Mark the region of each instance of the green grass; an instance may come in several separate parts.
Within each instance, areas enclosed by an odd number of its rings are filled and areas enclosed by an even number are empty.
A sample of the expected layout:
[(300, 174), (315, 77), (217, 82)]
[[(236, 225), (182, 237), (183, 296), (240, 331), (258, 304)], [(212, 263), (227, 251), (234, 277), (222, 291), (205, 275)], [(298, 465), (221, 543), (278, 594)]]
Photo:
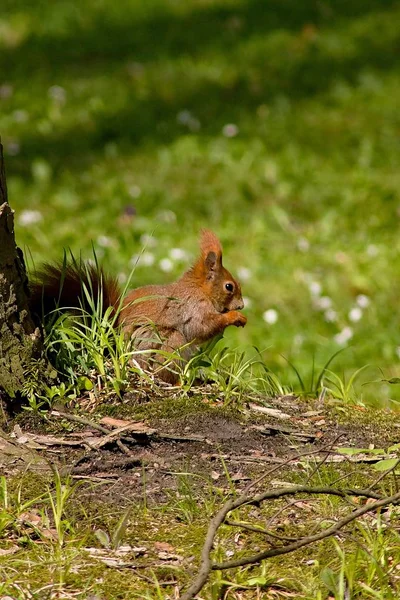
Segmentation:
[[(0, 527), (1, 533), (0, 592), (20, 600), (50, 598), (57, 590), (65, 597), (87, 598), (89, 594), (122, 599), (132, 598), (175, 598), (177, 591), (188, 585), (196, 569), (197, 560), (209, 520), (223, 502), (235, 492), (234, 485), (230, 480), (216, 482), (205, 476), (201, 477), (176, 472), (176, 490), (164, 490), (169, 499), (160, 504), (151, 500), (148, 507), (145, 499), (128, 500), (125, 493), (110, 505), (109, 493), (115, 482), (103, 481), (101, 485), (84, 482), (79, 486), (55, 473), (53, 477), (33, 474), (0, 480)], [(349, 591), (357, 598), (395, 599), (398, 594), (399, 537), (395, 526), (397, 508), (388, 513), (368, 516), (349, 526), (338, 538), (327, 540), (289, 555), (265, 561), (260, 565), (213, 573), (200, 596), (212, 600), (224, 597), (240, 600), (252, 600), (272, 586), (277, 598), (293, 597), (299, 600), (334, 598), (344, 600)], [(263, 526), (283, 536), (303, 535), (315, 527), (316, 520), (324, 520), (327, 526), (348, 511), (343, 502), (330, 497), (301, 500), (298, 505), (281, 501), (244, 509), (231, 517), (235, 520)], [(265, 548), (265, 537), (223, 525), (213, 551), (214, 560), (221, 561), (232, 555), (239, 556), (254, 552), (255, 546)], [(316, 478), (318, 482), (331, 482), (344, 472), (337, 467), (319, 467)], [(368, 475), (359, 471), (349, 473), (345, 485), (367, 485)], [(304, 481), (307, 475), (286, 470), (281, 474), (285, 481)], [(115, 562), (106, 567), (102, 558)], [(392, 485), (388, 482), (383, 486), (386, 493)], [(304, 467), (315, 465), (304, 461)]]
[[(195, 256), (199, 229), (204, 226), (214, 229), (223, 241), (226, 266), (241, 277), (249, 321), (245, 330), (225, 333), (231, 347), (258, 346), (268, 367), (286, 384), (295, 384), (297, 378), (284, 359), (289, 359), (306, 380), (344, 344), (352, 345), (329, 367), (341, 376), (368, 364), (363, 381), (400, 376), (398, 323), (399, 271), (399, 96), (399, 4), (391, 0), (315, 1), (273, 0), (154, 0), (145, 3), (123, 0), (112, 3), (86, 0), (78, 8), (72, 0), (53, 3), (5, 0), (0, 17), (0, 132), (5, 145), (10, 203), (16, 211), (16, 238), (31, 262), (61, 258), (63, 247), (71, 247), (75, 255), (92, 256), (92, 243), (105, 266), (124, 281), (142, 248), (146, 250), (136, 269), (132, 285), (169, 281), (178, 276)], [(400, 396), (397, 387), (383, 383), (360, 387), (359, 394), (384, 406)], [(277, 319), (272, 325), (262, 318), (269, 309)], [(169, 254), (174, 247), (186, 251), (182, 258)]]

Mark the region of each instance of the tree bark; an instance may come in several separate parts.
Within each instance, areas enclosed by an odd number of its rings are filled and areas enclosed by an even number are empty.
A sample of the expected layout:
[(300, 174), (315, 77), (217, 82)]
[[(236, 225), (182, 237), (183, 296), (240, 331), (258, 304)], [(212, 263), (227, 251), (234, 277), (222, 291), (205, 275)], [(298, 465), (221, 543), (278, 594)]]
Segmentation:
[(43, 348), (41, 331), (35, 324), (30, 313), (28, 303), (28, 280), (22, 251), (16, 246), (14, 232), (14, 221), (13, 212), (7, 202), (7, 192), (2, 144), (0, 142), (0, 397), (7, 399), (16, 397), (23, 389), (27, 371), (33, 360), (41, 357)]

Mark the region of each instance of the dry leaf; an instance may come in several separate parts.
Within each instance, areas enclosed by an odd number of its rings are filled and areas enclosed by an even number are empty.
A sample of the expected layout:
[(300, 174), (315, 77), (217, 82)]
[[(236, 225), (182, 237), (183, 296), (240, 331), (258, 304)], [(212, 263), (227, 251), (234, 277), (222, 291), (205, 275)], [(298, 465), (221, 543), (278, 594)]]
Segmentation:
[(155, 549), (159, 551), (171, 552), (175, 551), (175, 549), (172, 545), (167, 542), (155, 542), (154, 545)]
[(130, 431), (140, 433), (154, 433), (155, 430), (151, 428), (142, 421), (137, 422), (117, 419), (110, 417), (103, 417), (100, 422), (100, 423), (116, 428), (111, 433), (126, 431)]
[(158, 558), (165, 561), (170, 560), (181, 561), (183, 560), (181, 556), (174, 554), (162, 551), (158, 553), (157, 554)]
[(106, 425), (112, 427), (123, 427), (123, 426), (132, 424), (133, 422), (132, 420), (128, 420), (118, 419), (112, 417), (104, 416), (100, 421), (101, 424)]
[(37, 526), (41, 523), (42, 519), (40, 515), (36, 512), (34, 511), (30, 511), (32, 512), (24, 512), (19, 515), (18, 520), (27, 524)]
[[(0, 547), (0, 556), (4, 556), (9, 555), (16, 553), (19, 549), (20, 548), (16, 545), (13, 545), (6, 549), (1, 549)], [(0, 600), (3, 600), (3, 596), (2, 598)]]

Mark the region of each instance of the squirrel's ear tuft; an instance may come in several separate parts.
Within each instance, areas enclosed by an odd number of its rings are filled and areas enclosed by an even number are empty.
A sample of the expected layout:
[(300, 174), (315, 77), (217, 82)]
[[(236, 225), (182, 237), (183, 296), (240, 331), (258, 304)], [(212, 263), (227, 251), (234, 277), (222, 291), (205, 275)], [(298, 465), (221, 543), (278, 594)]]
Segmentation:
[(213, 232), (209, 230), (202, 230), (201, 235), (200, 246), (201, 254), (207, 266), (213, 264), (214, 264), (214, 268), (219, 265), (220, 267), (222, 264), (222, 248), (219, 240)]
[(202, 230), (201, 237), (200, 246), (202, 258), (203, 259), (207, 274), (207, 278), (213, 278), (216, 272), (222, 268), (222, 247), (216, 235), (211, 230)]

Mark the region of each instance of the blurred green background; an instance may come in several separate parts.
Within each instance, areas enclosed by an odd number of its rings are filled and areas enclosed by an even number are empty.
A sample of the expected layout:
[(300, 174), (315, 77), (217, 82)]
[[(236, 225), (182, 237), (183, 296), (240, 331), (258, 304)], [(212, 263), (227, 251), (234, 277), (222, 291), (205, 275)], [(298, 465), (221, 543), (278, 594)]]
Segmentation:
[[(224, 245), (226, 267), (239, 276), (247, 302), (248, 327), (225, 332), (231, 346), (259, 347), (267, 364), (286, 384), (295, 378), (285, 359), (292, 361), (306, 379), (341, 347), (351, 346), (335, 360), (332, 367), (339, 375), (370, 364), (363, 374), (365, 381), (399, 376), (400, 126), (400, 3), (389, 0), (107, 0), (2, 0), (0, 12), (0, 131), (5, 149), (10, 204), (16, 211), (16, 236), (30, 263), (61, 258), (64, 246), (89, 258), (93, 247), (107, 268), (124, 280), (142, 252), (133, 277), (133, 285), (174, 280), (196, 255), (199, 228), (208, 226), (218, 233)], [(358, 392), (385, 405), (400, 395), (396, 386), (369, 384)]]

